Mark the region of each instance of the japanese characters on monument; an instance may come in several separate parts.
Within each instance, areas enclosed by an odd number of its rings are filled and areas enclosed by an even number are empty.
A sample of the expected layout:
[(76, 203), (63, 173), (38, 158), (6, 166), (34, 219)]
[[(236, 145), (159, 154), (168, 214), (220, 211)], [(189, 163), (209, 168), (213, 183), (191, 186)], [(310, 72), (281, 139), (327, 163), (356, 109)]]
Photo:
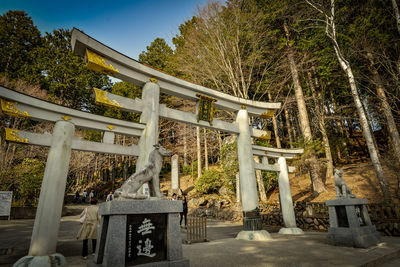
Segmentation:
[(127, 220), (126, 257), (126, 263), (129, 265), (135, 265), (165, 260), (166, 258), (166, 232), (167, 218), (165, 214), (145, 214), (141, 215), (129, 215)]
[[(145, 245), (146, 246), (142, 247), (143, 240), (139, 240), (139, 244), (137, 247), (138, 250), (137, 255), (139, 256), (144, 255), (142, 256), (153, 257), (157, 254), (153, 253), (151, 253), (151, 249), (154, 247), (151, 243), (151, 240), (148, 238), (147, 237), (145, 241)], [(154, 230), (155, 228), (150, 219), (145, 218), (143, 221), (141, 226), (139, 226), (139, 230), (136, 232), (143, 235), (150, 234), (153, 232), (150, 230)]]

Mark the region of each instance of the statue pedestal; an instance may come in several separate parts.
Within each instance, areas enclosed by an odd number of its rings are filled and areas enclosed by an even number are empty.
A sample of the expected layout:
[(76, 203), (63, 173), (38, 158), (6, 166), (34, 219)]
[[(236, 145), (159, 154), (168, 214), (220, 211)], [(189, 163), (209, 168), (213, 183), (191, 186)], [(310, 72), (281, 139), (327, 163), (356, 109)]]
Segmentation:
[(163, 200), (115, 200), (103, 203), (99, 207), (99, 213), (102, 217), (97, 239), (98, 243), (94, 260), (96, 264), (88, 264), (88, 266), (107, 266), (118, 267), (135, 265), (136, 266), (189, 266), (189, 260), (183, 258), (182, 251), (182, 243), (180, 230), (178, 213), (182, 211), (182, 203), (179, 201)]
[(380, 236), (375, 227), (371, 222), (366, 205), (367, 203), (366, 199), (350, 198), (336, 198), (338, 199), (325, 201), (329, 209), (329, 216), (330, 226), (328, 229), (328, 234), (327, 238), (329, 243), (333, 245), (366, 248), (375, 245), (380, 242)]

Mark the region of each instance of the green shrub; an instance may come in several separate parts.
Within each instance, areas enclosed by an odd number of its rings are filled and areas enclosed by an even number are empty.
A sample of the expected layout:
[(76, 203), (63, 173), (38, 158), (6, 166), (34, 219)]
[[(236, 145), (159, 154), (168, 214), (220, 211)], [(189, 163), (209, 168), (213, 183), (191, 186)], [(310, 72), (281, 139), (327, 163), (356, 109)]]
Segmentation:
[(262, 171), (263, 182), (264, 182), (266, 192), (268, 192), (274, 190), (278, 185), (278, 176), (276, 172), (272, 171)]
[(182, 174), (185, 175), (191, 175), (193, 177), (197, 177), (198, 169), (198, 164), (196, 160), (189, 165), (185, 166), (182, 166)]
[(219, 188), (223, 185), (223, 176), (221, 173), (214, 169), (206, 171), (205, 171), (195, 183), (195, 190), (201, 193), (206, 194), (217, 192)]

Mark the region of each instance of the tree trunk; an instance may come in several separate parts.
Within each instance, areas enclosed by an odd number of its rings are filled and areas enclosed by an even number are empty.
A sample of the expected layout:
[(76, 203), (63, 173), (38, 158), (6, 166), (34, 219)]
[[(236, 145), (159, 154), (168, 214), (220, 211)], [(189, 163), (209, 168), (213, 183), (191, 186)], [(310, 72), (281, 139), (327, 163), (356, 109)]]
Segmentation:
[(222, 132), (218, 131), (218, 140), (219, 150), (221, 154), (222, 146), (222, 140), (221, 133)]
[(396, 21), (397, 29), (400, 35), (400, 14), (398, 6), (396, 0), (392, 0), (392, 5), (395, 12)]
[(330, 5), (330, 10), (331, 14), (327, 14), (311, 3), (307, 2), (314, 8), (320, 12), (325, 15), (326, 27), (326, 34), (331, 40), (338, 60), (341, 67), (346, 74), (349, 82), (352, 96), (355, 103), (356, 108), (359, 115), (360, 123), (364, 136), (370, 156), (371, 160), (378, 178), (380, 187), (383, 194), (384, 200), (387, 203), (391, 201), (391, 195), (389, 185), (386, 180), (384, 176), (378, 153), (377, 149), (374, 143), (374, 139), (371, 131), (367, 117), (358, 93), (355, 79), (350, 64), (346, 59), (342, 53), (336, 37), (335, 14), (335, 1), (331, 0)]
[(307, 73), (310, 87), (312, 94), (313, 100), (315, 104), (315, 109), (316, 111), (319, 128), (321, 132), (327, 161), (326, 178), (330, 180), (333, 176), (333, 168), (334, 170), (332, 154), (331, 152), (329, 140), (326, 129), (325, 120), (325, 114), (323, 108), (324, 108), (323, 104), (321, 100), (321, 95), (319, 92), (317, 96), (317, 94), (315, 86), (313, 81), (311, 72), (309, 70)]
[(293, 142), (292, 131), (290, 123), (289, 113), (286, 105), (284, 108), (284, 112), (286, 124), (287, 131), (289, 138), (289, 142), (290, 148), (293, 148)]
[(201, 161), (202, 163), (201, 156), (201, 143), (200, 145), (201, 140), (200, 131), (200, 127), (198, 126), (196, 127), (197, 143), (197, 154), (198, 172), (197, 177), (199, 178), (201, 176), (202, 166)]
[(391, 195), (389, 190), (389, 186), (384, 176), (383, 171), (378, 154), (377, 149), (374, 144), (372, 133), (370, 129), (368, 121), (360, 99), (356, 85), (355, 79), (351, 68), (349, 64), (345, 64), (345, 62), (340, 59), (338, 60), (341, 61), (341, 65), (343, 69), (346, 73), (348, 77), (350, 85), (351, 91), (360, 119), (360, 124), (362, 128), (370, 156), (372, 162), (379, 180), (379, 184), (381, 188), (384, 198), (385, 202), (390, 202), (391, 198)]
[(293, 117), (293, 111), (291, 111), (289, 115), (290, 115), (291, 120), (292, 124), (291, 122), (292, 127), (293, 137), (294, 142), (297, 142), (298, 140), (298, 130), (299, 128), (297, 119), (294, 115)]
[(207, 133), (205, 128), (203, 129), (204, 139), (204, 151), (205, 165), (205, 169), (208, 170), (209, 168), (208, 155), (207, 138)]
[[(267, 202), (267, 197), (265, 188), (262, 175), (261, 170), (256, 170), (256, 176), (259, 193), (260, 198), (261, 202)], [(254, 158), (255, 162), (260, 163), (260, 160), (258, 156), (254, 156)]]
[[(341, 122), (343, 121), (339, 119), (335, 121), (337, 122), (341, 143), (343, 147), (344, 157), (345, 155), (346, 164), (350, 163), (350, 155), (348, 147), (348, 142), (347, 144), (346, 137), (348, 140), (349, 136), (347, 129), (346, 131), (344, 124)], [(337, 106), (333, 93), (332, 89), (330, 92), (330, 95), (334, 112), (336, 112), (337, 108)], [(336, 150), (338, 151), (338, 155), (340, 154), (341, 156), (341, 151), (340, 147)]]
[[(295, 63), (293, 50), (289, 44), (288, 47), (288, 55), (287, 53), (291, 73), (294, 85), (296, 99), (299, 112), (300, 124), (301, 129), (304, 139), (306, 143), (312, 142), (312, 134), (308, 116), (305, 102), (303, 92), (298, 75), (297, 67)], [(320, 172), (321, 173), (319, 164), (314, 150), (312, 149), (310, 156), (311, 178), (313, 190), (314, 195), (318, 194), (322, 192), (326, 191), (325, 187), (320, 176)], [(289, 31), (285, 21), (284, 28), (288, 41), (289, 39)]]
[(188, 165), (187, 156), (187, 136), (186, 138), (187, 130), (187, 126), (185, 125), (184, 127), (183, 142), (184, 147), (183, 148), (184, 152), (183, 157), (183, 162), (184, 166), (187, 166)]
[[(275, 114), (272, 118), (273, 125), (275, 138), (277, 147), (280, 148), (281, 148), (281, 144), (279, 134), (278, 126), (276, 117)], [(268, 97), (269, 101), (272, 101), (271, 93), (268, 90)]]
[(394, 152), (394, 154), (398, 160), (398, 164), (400, 164), (400, 138), (395, 121), (393, 116), (391, 107), (386, 96), (386, 95), (383, 83), (377, 70), (374, 66), (375, 65), (372, 53), (367, 53), (367, 56), (370, 62), (370, 71), (372, 72), (375, 85), (376, 85), (377, 94), (379, 99), (387, 122), (387, 126), (388, 130), (391, 140)]

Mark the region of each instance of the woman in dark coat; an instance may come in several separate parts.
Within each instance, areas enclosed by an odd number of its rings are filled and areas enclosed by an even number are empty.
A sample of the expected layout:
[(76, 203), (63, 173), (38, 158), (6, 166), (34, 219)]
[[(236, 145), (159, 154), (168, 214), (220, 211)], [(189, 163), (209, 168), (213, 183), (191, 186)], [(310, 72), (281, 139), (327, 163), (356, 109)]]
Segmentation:
[(187, 217), (188, 209), (186, 197), (187, 196), (183, 195), (183, 201), (182, 199), (183, 205), (183, 210), (180, 214), (180, 224), (182, 227), (182, 220), (184, 216), (185, 219), (185, 228), (187, 228)]

